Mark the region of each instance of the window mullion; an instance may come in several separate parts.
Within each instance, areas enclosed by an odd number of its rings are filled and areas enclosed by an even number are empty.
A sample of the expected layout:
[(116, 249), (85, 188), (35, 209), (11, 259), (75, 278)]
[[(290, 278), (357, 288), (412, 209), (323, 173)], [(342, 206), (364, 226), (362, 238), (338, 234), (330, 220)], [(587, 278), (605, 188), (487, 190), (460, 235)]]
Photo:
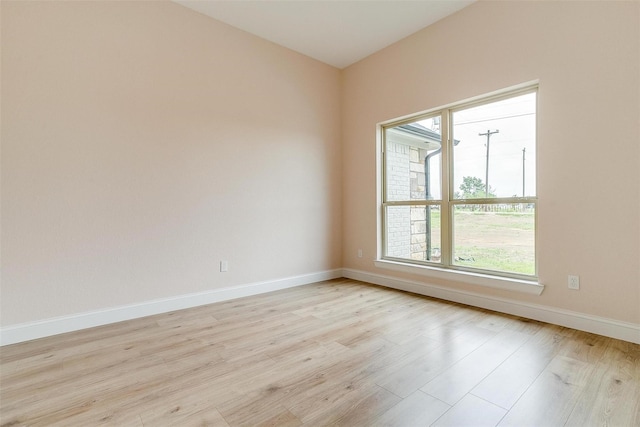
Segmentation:
[(442, 136), (441, 180), (442, 192), (441, 223), (441, 261), (443, 266), (450, 266), (452, 262), (452, 244), (451, 215), (450, 202), (453, 193), (451, 189), (452, 185), (451, 167), (452, 163), (451, 156), (452, 152), (451, 147), (451, 138), (452, 130), (450, 127), (450, 110), (446, 109), (441, 112), (441, 118), (442, 124), (441, 128)]

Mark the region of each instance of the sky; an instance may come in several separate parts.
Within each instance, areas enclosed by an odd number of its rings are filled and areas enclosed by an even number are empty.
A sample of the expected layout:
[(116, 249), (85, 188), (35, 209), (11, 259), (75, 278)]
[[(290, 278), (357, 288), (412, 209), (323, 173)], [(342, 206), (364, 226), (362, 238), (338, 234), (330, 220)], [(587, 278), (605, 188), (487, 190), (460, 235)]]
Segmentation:
[[(524, 196), (536, 196), (536, 151), (535, 147), (536, 135), (536, 92), (482, 105), (453, 111), (453, 139), (459, 141), (453, 150), (454, 168), (454, 191), (458, 191), (464, 176), (479, 177), (486, 185), (487, 136), (482, 133), (492, 132), (489, 142), (489, 161), (488, 174), (490, 187), (498, 197), (523, 196), (523, 149), (527, 150), (524, 157)], [(438, 195), (441, 156), (434, 156), (431, 161), (432, 177), (431, 193)], [(432, 129), (437, 126), (432, 119), (418, 121), (424, 126)]]

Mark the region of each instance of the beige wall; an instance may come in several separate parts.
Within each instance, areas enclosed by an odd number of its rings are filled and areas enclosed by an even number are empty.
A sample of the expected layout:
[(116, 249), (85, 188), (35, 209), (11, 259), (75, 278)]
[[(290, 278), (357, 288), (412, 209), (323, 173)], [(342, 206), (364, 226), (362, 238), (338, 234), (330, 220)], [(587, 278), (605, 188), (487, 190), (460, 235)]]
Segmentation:
[[(3, 326), (342, 267), (431, 283), (640, 324), (640, 4), (636, 2), (480, 2), (340, 72), (169, 2), (2, 2), (2, 159), (2, 262), (0, 322)], [(536, 79), (540, 80), (539, 105), (539, 272), (546, 289), (540, 298), (377, 270), (373, 265), (376, 249), (376, 123)], [(581, 275), (581, 291), (567, 290), (566, 274)], [(229, 259), (230, 272), (218, 273), (218, 261)]]
[[(169, 2), (2, 2), (2, 281), (1, 324), (5, 326), (219, 288), (340, 268), (341, 262), (340, 71)], [(231, 270), (220, 274), (218, 262), (227, 259)]]
[[(344, 267), (424, 282), (640, 324), (640, 2), (487, 2), (481, 1), (346, 69), (343, 76), (344, 252)], [(539, 80), (538, 185), (539, 207), (539, 278), (546, 288), (542, 296), (537, 297), (404, 275), (374, 268), (372, 261), (376, 254), (376, 123), (451, 103), (532, 80)], [(578, 292), (567, 289), (567, 274), (580, 274), (582, 287)], [(364, 250), (363, 258), (357, 258), (358, 247)]]

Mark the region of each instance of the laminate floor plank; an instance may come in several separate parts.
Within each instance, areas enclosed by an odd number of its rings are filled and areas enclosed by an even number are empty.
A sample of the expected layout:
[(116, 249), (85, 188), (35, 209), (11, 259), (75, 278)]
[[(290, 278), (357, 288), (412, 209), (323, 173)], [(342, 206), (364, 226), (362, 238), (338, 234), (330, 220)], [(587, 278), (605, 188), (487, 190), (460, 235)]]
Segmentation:
[(0, 347), (0, 427), (17, 426), (251, 426), (397, 426), (458, 425), (575, 426), (606, 425), (614, 427), (640, 426), (640, 346), (579, 331), (345, 279), (329, 281), (137, 319), (8, 346)]
[(450, 409), (435, 422), (430, 426), (437, 427), (492, 427), (497, 425), (508, 411), (473, 395), (468, 394), (458, 402), (455, 406)]
[(581, 395), (594, 370), (594, 366), (585, 362), (580, 361), (562, 356), (556, 356), (531, 386), (509, 411), (499, 425), (524, 427), (531, 426), (556, 426), (565, 425)]
[(342, 357), (348, 357), (353, 353), (344, 347), (336, 348), (340, 345), (336, 343), (334, 346), (326, 346), (318, 344), (308, 348), (301, 352), (277, 360), (269, 369), (250, 377), (246, 377), (240, 378), (232, 384), (232, 389), (245, 393), (250, 393), (252, 390), (271, 387), (283, 388), (290, 389), (296, 386), (301, 380), (304, 381), (310, 378), (316, 378), (318, 373), (326, 371)]
[(365, 426), (370, 425), (382, 414), (398, 403), (402, 399), (388, 391), (376, 386), (357, 389), (352, 393), (345, 394), (330, 408), (311, 416), (306, 415), (302, 418), (305, 425), (312, 426), (324, 425), (343, 426)]
[(495, 332), (479, 329), (474, 333), (462, 333), (451, 338), (429, 353), (422, 354), (420, 358), (412, 363), (402, 366), (381, 379), (377, 384), (403, 398), (407, 397), (465, 357), (477, 349), (485, 342), (495, 335)]
[[(287, 298), (283, 301), (280, 292), (289, 292), (289, 290), (275, 292), (267, 294), (263, 294), (259, 300), (248, 305), (245, 303), (231, 303), (225, 308), (215, 307), (215, 318), (222, 321), (233, 321), (234, 319), (241, 318), (243, 322), (255, 318), (260, 318), (278, 312), (295, 312), (316, 304), (322, 304), (328, 302), (336, 303), (336, 295), (339, 291), (342, 296), (349, 296), (350, 292), (346, 284), (342, 284), (343, 289), (334, 288), (327, 292), (319, 293), (320, 292), (302, 294), (300, 293), (291, 295), (287, 293)], [(309, 285), (303, 287), (308, 289)]]
[(606, 360), (606, 363), (598, 363), (586, 386), (580, 399), (574, 408), (566, 424), (568, 426), (584, 426), (590, 423), (611, 426), (640, 426), (640, 352), (630, 344), (614, 340), (607, 340), (608, 344), (601, 360)]
[(451, 408), (449, 405), (419, 390), (405, 398), (374, 421), (373, 426), (378, 427), (395, 427), (418, 426), (429, 426), (438, 419)]
[(449, 404), (453, 405), (470, 391), (481, 381), (520, 347), (527, 340), (532, 336), (509, 330), (503, 330), (471, 353), (423, 386), (421, 390)]
[(288, 425), (300, 425), (303, 423), (287, 410), (287, 409), (271, 399), (263, 397), (259, 399), (250, 397), (243, 399), (237, 399), (226, 404), (219, 405), (218, 410), (228, 424), (232, 426), (244, 426), (249, 427), (261, 425), (279, 425), (273, 423), (279, 419), (288, 419)]
[[(140, 384), (157, 384), (171, 379), (164, 369), (162, 360), (154, 356), (149, 356), (115, 365), (110, 369), (86, 372), (82, 375), (73, 374), (57, 371), (51, 376), (42, 376), (42, 382), (32, 386), (4, 391), (4, 382), (1, 391), (3, 398), (1, 402), (2, 408), (0, 412), (3, 416), (22, 412), (25, 407), (34, 407), (29, 413), (30, 417), (45, 417), (51, 406), (55, 408), (65, 406), (74, 411), (85, 410), (112, 396), (126, 395), (131, 388), (136, 388)], [(38, 405), (42, 402), (47, 402), (47, 405)], [(12, 399), (5, 399), (8, 395)]]
[(559, 352), (566, 338), (557, 334), (542, 329), (501, 364), (471, 390), (472, 394), (505, 409), (510, 409), (545, 369), (551, 361)]
[(572, 331), (567, 336), (568, 339), (564, 340), (563, 345), (558, 354), (570, 358), (588, 363), (598, 363), (603, 357), (610, 339), (606, 337), (579, 331)]

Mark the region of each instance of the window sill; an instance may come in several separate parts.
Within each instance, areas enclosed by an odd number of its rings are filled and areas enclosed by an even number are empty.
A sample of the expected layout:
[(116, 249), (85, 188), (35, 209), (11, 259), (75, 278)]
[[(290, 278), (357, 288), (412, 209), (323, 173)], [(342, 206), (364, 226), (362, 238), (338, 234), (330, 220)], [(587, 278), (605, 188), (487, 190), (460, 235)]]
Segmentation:
[(453, 281), (498, 289), (518, 292), (535, 295), (541, 295), (545, 286), (536, 281), (530, 281), (489, 275), (462, 271), (450, 270), (436, 267), (424, 266), (385, 260), (377, 260), (373, 262), (376, 267), (398, 271), (411, 274), (415, 274)]

